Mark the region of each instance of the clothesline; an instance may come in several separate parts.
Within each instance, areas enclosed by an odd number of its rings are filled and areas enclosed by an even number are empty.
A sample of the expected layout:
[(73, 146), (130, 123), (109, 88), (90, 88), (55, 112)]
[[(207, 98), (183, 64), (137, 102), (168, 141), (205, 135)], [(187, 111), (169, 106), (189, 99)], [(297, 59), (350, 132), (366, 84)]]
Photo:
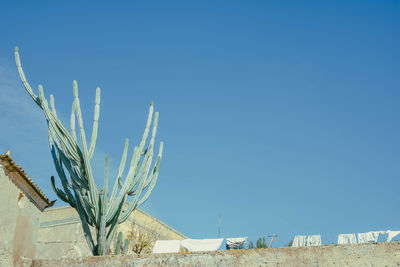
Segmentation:
[[(390, 242), (393, 238), (400, 234), (400, 231), (394, 231), (389, 230), (385, 231), (372, 231), (364, 233), (358, 233), (356, 237), (356, 233), (347, 234), (343, 234), (339, 233), (337, 241), (338, 244), (347, 244), (368, 243), (374, 243), (378, 242), (378, 239), (380, 235), (388, 234), (386, 242)], [(291, 246), (295, 247), (304, 246), (310, 246), (321, 245), (321, 235), (312, 235), (308, 236), (302, 235), (296, 235), (293, 240)]]
[[(191, 252), (202, 251), (214, 251), (220, 248), (225, 238), (219, 238), (217, 239), (195, 239), (173, 240), (157, 240), (154, 245), (153, 249), (153, 253), (178, 253), (183, 249)], [(380, 235), (388, 234), (386, 242), (392, 241), (394, 237), (400, 234), (400, 231), (394, 231), (389, 230), (385, 231), (372, 231), (365, 233), (358, 233), (356, 237), (356, 233), (344, 234), (339, 233), (337, 243), (341, 244), (374, 243), (377, 242)], [(322, 244), (321, 239), (321, 235), (296, 235), (289, 245), (293, 247), (310, 246), (319, 246)], [(227, 248), (236, 248), (247, 243), (247, 237), (242, 237), (240, 238), (227, 238)]]

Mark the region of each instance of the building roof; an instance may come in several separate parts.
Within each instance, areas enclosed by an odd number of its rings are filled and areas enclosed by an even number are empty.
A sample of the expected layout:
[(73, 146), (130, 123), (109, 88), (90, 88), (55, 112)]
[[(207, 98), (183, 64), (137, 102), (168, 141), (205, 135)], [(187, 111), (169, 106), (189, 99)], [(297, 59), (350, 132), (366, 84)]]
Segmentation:
[(0, 156), (0, 164), (3, 165), (6, 174), (12, 181), (31, 201), (40, 211), (43, 211), (45, 208), (53, 206), (56, 200), (50, 201), (34, 182), (32, 181), (22, 168), (15, 163), (11, 157), (7, 153)]

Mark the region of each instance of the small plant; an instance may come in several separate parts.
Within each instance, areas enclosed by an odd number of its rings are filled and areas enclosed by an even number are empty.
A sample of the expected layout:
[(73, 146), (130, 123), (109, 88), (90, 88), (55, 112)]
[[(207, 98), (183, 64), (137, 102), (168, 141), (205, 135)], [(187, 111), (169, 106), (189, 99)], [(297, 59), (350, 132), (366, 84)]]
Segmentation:
[(254, 249), (254, 245), (252, 241), (249, 241), (248, 248), (249, 249)]
[(249, 241), (248, 248), (248, 249), (261, 248), (268, 248), (267, 241), (266, 243), (265, 237), (261, 237), (256, 241), (256, 245), (254, 248), (254, 244), (253, 241)]
[(261, 237), (257, 240), (256, 244), (256, 248), (268, 248), (268, 246), (266, 242), (265, 237)]
[(156, 233), (152, 235), (143, 231), (134, 223), (132, 223), (131, 227), (131, 231), (129, 231), (128, 238), (129, 240), (132, 244), (132, 251), (138, 255), (142, 253), (150, 253), (155, 241), (156, 240), (158, 235)]

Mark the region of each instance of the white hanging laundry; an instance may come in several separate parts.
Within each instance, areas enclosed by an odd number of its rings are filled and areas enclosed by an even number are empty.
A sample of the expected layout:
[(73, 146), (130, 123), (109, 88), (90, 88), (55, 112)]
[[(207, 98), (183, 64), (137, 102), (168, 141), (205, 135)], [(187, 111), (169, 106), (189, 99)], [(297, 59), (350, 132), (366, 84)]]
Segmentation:
[(306, 236), (298, 235), (297, 234), (294, 238), (292, 243), (292, 247), (296, 247), (305, 246), (306, 244)]
[(385, 242), (390, 242), (393, 238), (400, 234), (400, 231), (394, 231), (388, 230), (387, 233), (388, 234), (387, 241)]
[(385, 242), (390, 242), (393, 238), (400, 234), (400, 231), (394, 231), (388, 230), (386, 233), (388, 234), (387, 241)]
[(231, 249), (236, 248), (240, 246), (245, 244), (247, 242), (247, 238), (249, 237), (242, 237), (238, 238), (227, 238), (226, 241), (227, 247), (229, 247)]
[(378, 240), (380, 234), (385, 234), (388, 232), (386, 231), (369, 231), (371, 232), (363, 233), (358, 233), (358, 243), (376, 243)]
[(176, 253), (180, 252), (180, 247), (181, 241), (179, 240), (156, 240), (155, 244), (154, 244), (152, 252), (155, 253)]
[(321, 236), (319, 235), (311, 235), (307, 237), (306, 246), (320, 246), (321, 244)]
[(369, 239), (370, 240), (372, 238), (369, 233), (369, 232), (367, 233), (359, 233), (357, 234), (358, 242), (359, 243), (367, 243)]
[(339, 234), (338, 237), (338, 244), (356, 244), (357, 242), (355, 234), (354, 233), (352, 234)]
[(186, 239), (181, 241), (181, 245), (189, 251), (214, 251), (219, 249), (224, 239), (222, 238), (218, 238), (220, 239)]
[(378, 239), (381, 234), (383, 235), (388, 233), (386, 232), (388, 231), (373, 231), (369, 232), (371, 233), (371, 241), (368, 242), (374, 242), (374, 243), (378, 242)]

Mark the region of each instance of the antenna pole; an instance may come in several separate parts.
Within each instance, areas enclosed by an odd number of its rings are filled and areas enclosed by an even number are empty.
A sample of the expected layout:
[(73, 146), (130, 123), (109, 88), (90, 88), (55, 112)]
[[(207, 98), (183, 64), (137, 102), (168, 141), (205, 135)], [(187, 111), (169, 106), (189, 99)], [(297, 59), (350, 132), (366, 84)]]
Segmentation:
[(268, 247), (271, 248), (271, 245), (274, 240), (278, 235), (277, 236), (274, 232), (273, 234), (268, 237), (271, 237), (270, 243), (269, 243)]

